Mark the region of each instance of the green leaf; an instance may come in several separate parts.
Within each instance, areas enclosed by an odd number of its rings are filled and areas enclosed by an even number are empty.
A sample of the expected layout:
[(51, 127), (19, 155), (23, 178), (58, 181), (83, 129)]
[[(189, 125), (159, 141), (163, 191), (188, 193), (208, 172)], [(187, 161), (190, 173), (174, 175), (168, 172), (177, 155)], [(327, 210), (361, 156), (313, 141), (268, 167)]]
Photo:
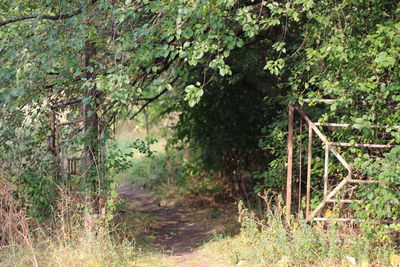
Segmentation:
[(379, 65), (377, 66), (386, 67), (391, 67), (395, 65), (396, 60), (386, 52), (381, 52), (375, 60), (375, 62)]
[(188, 101), (190, 107), (192, 107), (198, 103), (204, 93), (203, 89), (195, 86), (194, 85), (190, 85), (185, 88), (186, 95), (184, 99)]

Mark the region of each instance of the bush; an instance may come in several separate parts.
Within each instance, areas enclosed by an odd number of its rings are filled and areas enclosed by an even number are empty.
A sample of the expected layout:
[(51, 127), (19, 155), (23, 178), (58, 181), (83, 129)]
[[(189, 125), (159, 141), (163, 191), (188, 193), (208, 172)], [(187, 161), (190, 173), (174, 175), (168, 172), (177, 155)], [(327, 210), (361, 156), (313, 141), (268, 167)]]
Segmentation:
[(357, 194), (359, 198), (366, 201), (361, 203), (352, 205), (352, 208), (356, 211), (356, 215), (366, 223), (362, 223), (362, 229), (367, 235), (371, 239), (377, 240), (381, 242), (387, 242), (394, 243), (400, 234), (400, 222), (399, 224), (400, 215), (400, 146), (396, 146), (390, 152), (385, 154), (383, 158), (372, 159), (366, 154), (363, 159), (358, 158), (355, 162), (356, 166), (364, 171), (365, 175), (382, 183), (364, 185), (359, 187)]

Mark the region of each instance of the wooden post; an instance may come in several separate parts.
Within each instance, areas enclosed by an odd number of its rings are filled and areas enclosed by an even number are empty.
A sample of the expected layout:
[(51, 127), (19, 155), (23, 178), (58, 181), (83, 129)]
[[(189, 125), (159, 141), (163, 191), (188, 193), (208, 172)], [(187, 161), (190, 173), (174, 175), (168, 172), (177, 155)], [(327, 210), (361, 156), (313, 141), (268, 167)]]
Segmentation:
[(312, 147), (313, 135), (313, 131), (311, 127), (309, 125), (308, 128), (309, 132), (308, 139), (308, 149), (307, 168), (307, 179), (306, 206), (306, 218), (309, 219), (310, 212), (310, 208), (311, 188), (311, 180), (312, 154)]
[(104, 164), (105, 158), (105, 151), (106, 153), (105, 146), (105, 139), (104, 141), (105, 135), (105, 131), (106, 125), (105, 121), (103, 117), (101, 117), (99, 118), (100, 122), (100, 153), (99, 158), (100, 156), (100, 162), (102, 167), (102, 171), (100, 173), (100, 177), (101, 179), (105, 177), (105, 168)]
[[(83, 172), (86, 179), (86, 183), (91, 184), (88, 189), (93, 193), (96, 188), (96, 171), (95, 167), (97, 163), (98, 145), (98, 139), (99, 135), (98, 130), (98, 122), (97, 109), (96, 111), (98, 92), (94, 83), (91, 87), (85, 88), (84, 96), (91, 99), (90, 103), (84, 102), (82, 104), (84, 122), (83, 122), (85, 139), (83, 155)], [(88, 40), (85, 43), (85, 78), (89, 81), (95, 81), (95, 70), (94, 57), (96, 53), (96, 49), (94, 41)]]
[(55, 137), (56, 143), (55, 152), (57, 156), (61, 153), (60, 147), (62, 146), (61, 131), (61, 127), (56, 127), (56, 135), (55, 133), (56, 139)]
[(288, 104), (289, 109), (288, 136), (288, 156), (287, 177), (286, 198), (286, 219), (288, 223), (290, 222), (291, 206), (292, 189), (293, 163), (293, 141), (294, 119), (294, 108), (292, 104)]

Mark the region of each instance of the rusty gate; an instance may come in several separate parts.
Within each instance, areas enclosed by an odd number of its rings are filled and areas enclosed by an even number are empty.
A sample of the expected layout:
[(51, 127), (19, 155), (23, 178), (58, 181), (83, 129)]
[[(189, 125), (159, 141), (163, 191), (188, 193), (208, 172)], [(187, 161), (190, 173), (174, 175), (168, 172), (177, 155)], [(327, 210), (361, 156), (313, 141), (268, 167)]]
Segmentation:
[[(60, 174), (62, 179), (65, 180), (74, 175), (80, 175), (86, 172), (82, 163), (83, 157), (83, 144), (73, 144), (78, 134), (83, 131), (84, 116), (83, 115), (81, 109), (78, 105), (82, 103), (82, 97), (56, 103), (51, 106), (50, 127), (51, 133), (48, 137), (48, 147), (49, 149), (57, 159), (59, 163)], [(105, 128), (105, 124), (103, 119), (99, 117), (99, 126), (100, 132), (99, 139), (104, 138)], [(104, 161), (105, 148), (103, 144), (100, 147), (98, 163)], [(68, 118), (70, 114), (79, 114), (78, 117), (72, 118)], [(100, 177), (102, 174), (100, 171), (99, 173)], [(73, 107), (77, 107), (74, 111)]]
[[(295, 122), (295, 116), (297, 113), (300, 125), (299, 134), (302, 135), (303, 125), (304, 121), (308, 129), (308, 140), (307, 149), (304, 150), (307, 154), (305, 202), (305, 216), (307, 220), (320, 221), (327, 221), (333, 219), (322, 216), (318, 216), (328, 203), (334, 203), (349, 204), (361, 201), (351, 197), (346, 199), (342, 199), (338, 196), (340, 191), (351, 184), (357, 186), (362, 184), (381, 183), (368, 177), (357, 178), (353, 167), (338, 151), (337, 147), (360, 147), (378, 149), (386, 149), (391, 148), (395, 145), (387, 144), (372, 144), (345, 142), (331, 142), (325, 134), (317, 127), (346, 128), (351, 128), (353, 125), (345, 123), (324, 123), (314, 122), (308, 117), (299, 104), (289, 104), (288, 141), (288, 155), (287, 176), (286, 199), (286, 218), (289, 222), (292, 210), (293, 180), (294, 138)], [(322, 142), (324, 149), (323, 190), (323, 198), (314, 209), (311, 210), (311, 183), (312, 179), (313, 139), (314, 133)], [(340, 164), (347, 172), (344, 178), (338, 184), (329, 184), (329, 166), (330, 152), (340, 163)], [(302, 173), (302, 156), (303, 152), (301, 139), (300, 138), (299, 149), (299, 166), (297, 191), (298, 189), (299, 211), (303, 194), (302, 189), (303, 180)], [(324, 99), (317, 102), (320, 104), (333, 104), (335, 99)], [(351, 218), (333, 218), (337, 221), (355, 221)], [(375, 125), (370, 128), (384, 129), (386, 126)], [(305, 98), (304, 103), (307, 104), (311, 101)], [(400, 129), (400, 126), (392, 126), (392, 128)]]

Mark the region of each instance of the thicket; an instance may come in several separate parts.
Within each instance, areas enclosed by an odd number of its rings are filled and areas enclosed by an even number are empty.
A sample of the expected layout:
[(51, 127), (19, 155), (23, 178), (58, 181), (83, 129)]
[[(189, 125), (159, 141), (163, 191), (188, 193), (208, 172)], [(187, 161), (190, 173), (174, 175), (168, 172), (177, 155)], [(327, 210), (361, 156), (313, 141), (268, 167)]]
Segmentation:
[[(230, 174), (227, 183), (233, 183), (231, 187), (245, 192), (269, 190), (279, 194), (285, 188), (287, 123), (286, 103), (303, 103), (303, 98), (311, 98), (311, 105), (306, 111), (314, 121), (324, 122), (351, 123), (351, 129), (324, 129), (331, 141), (359, 143), (395, 144), (399, 142), (399, 130), (391, 126), (399, 123), (398, 100), (399, 96), (398, 69), (399, 36), (398, 3), (377, 1), (344, 1), (338, 2), (324, 1), (316, 3), (312, 1), (272, 2), (260, 3), (259, 16), (252, 14), (250, 7), (236, 10), (237, 20), (246, 25), (245, 35), (252, 36), (254, 31), (261, 40), (256, 38), (252, 44), (233, 50), (226, 61), (232, 73), (228, 78), (213, 79), (207, 85), (207, 90), (200, 89), (202, 96), (201, 101), (190, 109), (190, 99), (185, 109), (181, 109), (181, 119), (176, 127), (177, 139), (185, 141), (200, 152), (198, 160), (208, 167), (215, 168), (214, 178), (224, 180), (225, 175), (218, 176), (218, 172)], [(388, 208), (368, 208), (369, 212), (365, 212), (366, 205), (351, 205), (359, 218), (383, 221), (394, 221), (389, 228), (396, 228), (398, 210), (390, 207), (399, 201), (399, 176), (393, 168), (389, 168), (385, 175), (394, 178), (386, 185), (361, 186), (357, 195), (373, 203), (389, 203)], [(380, 158), (394, 158), (384, 150), (350, 148), (339, 151), (359, 169), (359, 176), (378, 177)], [(314, 148), (313, 177), (323, 177), (323, 153)], [(263, 164), (258, 165), (256, 160), (251, 160), (256, 166), (246, 163), (244, 170), (240, 163), (250, 161), (246, 151), (257, 151), (254, 145), (259, 142)], [(251, 180), (240, 174), (247, 186), (235, 185), (235, 174), (240, 170), (250, 171)], [(322, 199), (321, 190), (323, 183), (313, 183), (314, 192), (313, 207)], [(252, 92), (257, 85), (262, 84), (259, 97), (263, 97), (263, 103), (255, 101)], [(325, 107), (315, 104), (322, 98), (335, 99), (335, 103)], [(364, 168), (372, 164), (374, 158), (378, 158), (374, 174)], [(337, 182), (341, 179), (340, 166), (336, 163), (333, 173), (337, 174)], [(372, 125), (389, 126), (384, 131)], [(256, 78), (262, 67), (267, 71)], [(392, 166), (397, 166), (394, 160), (389, 160)], [(265, 59), (260, 67), (260, 57)], [(231, 93), (232, 87), (240, 89)], [(213, 94), (220, 91), (219, 96)], [(236, 101), (243, 104), (238, 106)]]
[[(350, 123), (354, 127), (348, 131), (328, 131), (335, 140), (397, 144), (400, 140), (400, 131), (392, 126), (400, 123), (399, 45), (400, 39), (400, 5), (395, 1), (365, 0), (320, 1), (306, 0), (284, 1), (241, 1), (227, 0), (205, 1), (110, 1), (106, 0), (78, 1), (41, 1), (3, 1), (0, 5), (0, 157), (2, 168), (17, 187), (23, 210), (38, 220), (45, 220), (55, 208), (53, 204), (59, 193), (60, 173), (47, 146), (51, 104), (69, 99), (81, 99), (80, 109), (74, 114), (83, 116), (85, 123), (75, 139), (85, 145), (85, 165), (91, 170), (77, 180), (90, 184), (100, 181), (94, 163), (99, 155), (98, 142), (104, 142), (97, 133), (100, 116), (105, 122), (106, 132), (110, 133), (113, 124), (123, 118), (133, 118), (160, 98), (165, 99), (158, 108), (165, 113), (178, 112), (181, 118), (175, 128), (175, 143), (186, 142), (194, 152), (194, 166), (219, 181), (230, 196), (250, 199), (253, 191), (270, 190), (280, 192), (284, 186), (286, 155), (286, 104), (302, 102), (309, 97), (312, 105), (322, 98), (335, 98), (335, 103), (327, 108), (316, 106), (308, 111), (322, 122)], [(342, 152), (363, 168), (368, 164), (377, 168), (365, 170), (366, 174), (385, 180), (386, 185), (372, 185), (359, 192), (359, 196), (373, 201), (370, 205), (353, 207), (362, 219), (396, 221), (395, 225), (381, 227), (398, 233), (399, 178), (395, 158), (396, 148), (386, 156), (382, 153), (373, 152), (373, 157), (366, 158), (371, 151), (352, 149)], [(106, 187), (101, 192), (106, 198), (113, 189), (112, 180), (116, 173), (126, 169), (129, 155), (110, 150), (106, 164)], [(379, 132), (372, 125), (389, 125), (385, 133)], [(146, 144), (137, 142), (134, 147), (146, 151)], [(95, 189), (86, 187), (84, 193), (94, 194)], [(390, 203), (388, 211), (381, 203)], [(315, 159), (314, 165), (322, 164)]]
[[(275, 97), (280, 93), (272, 77), (263, 71), (263, 60), (266, 56), (265, 44), (258, 43), (253, 45), (249, 45), (245, 48), (232, 51), (229, 60), (232, 74), (227, 77), (217, 77), (211, 80), (204, 91), (200, 101), (192, 108), (189, 103), (179, 101), (170, 109), (179, 114), (179, 119), (176, 125), (172, 128), (173, 134), (170, 145), (188, 144), (188, 148), (192, 151), (194, 161), (198, 161), (202, 169), (210, 173), (213, 179), (219, 180), (221, 187), (227, 197), (250, 199), (255, 183), (253, 172), (262, 172), (265, 168), (265, 164), (269, 159), (268, 152), (260, 149), (258, 143), (262, 135), (261, 131), (263, 127), (273, 121), (280, 107), (274, 104), (266, 105), (264, 99)], [(195, 70), (193, 75), (201, 76), (201, 71)]]

